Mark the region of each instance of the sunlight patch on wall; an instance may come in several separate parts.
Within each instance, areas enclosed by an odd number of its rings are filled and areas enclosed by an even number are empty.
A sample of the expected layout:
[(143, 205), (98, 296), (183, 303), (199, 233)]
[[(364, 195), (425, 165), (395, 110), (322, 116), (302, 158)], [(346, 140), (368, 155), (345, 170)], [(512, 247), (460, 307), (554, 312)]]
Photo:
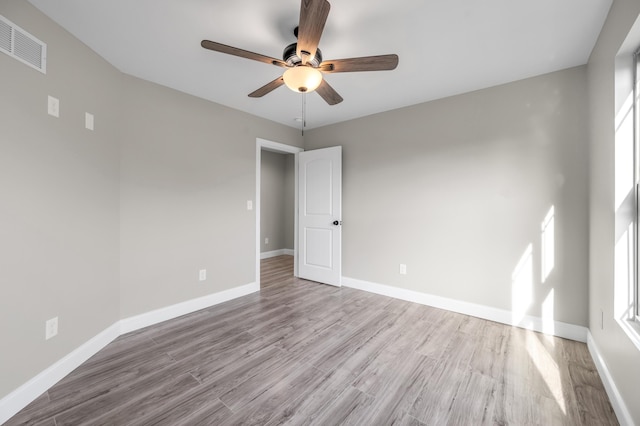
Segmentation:
[(526, 314), (533, 300), (533, 271), (532, 244), (529, 243), (512, 274), (512, 324), (516, 325), (520, 325)]
[(555, 266), (555, 217), (554, 206), (551, 207), (541, 225), (541, 247), (542, 251), (541, 256), (542, 276), (542, 282), (544, 283)]
[(633, 234), (634, 228), (633, 223), (631, 223), (616, 243), (615, 248), (614, 291), (614, 314), (617, 319), (630, 319), (633, 315), (633, 298), (634, 266), (633, 258), (634, 248)]
[(615, 210), (618, 211), (625, 200), (632, 191), (634, 182), (634, 151), (633, 106), (633, 93), (630, 93), (616, 117), (615, 124), (615, 191)]
[(554, 289), (551, 289), (547, 296), (542, 304), (542, 319), (543, 333), (553, 335), (555, 334), (554, 304)]

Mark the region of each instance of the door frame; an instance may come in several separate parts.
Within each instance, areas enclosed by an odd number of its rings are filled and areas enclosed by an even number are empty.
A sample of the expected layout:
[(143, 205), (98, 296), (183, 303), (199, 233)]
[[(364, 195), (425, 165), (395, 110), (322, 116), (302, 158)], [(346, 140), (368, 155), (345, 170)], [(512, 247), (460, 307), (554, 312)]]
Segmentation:
[(261, 157), (262, 150), (283, 154), (294, 154), (294, 251), (294, 276), (298, 276), (298, 266), (297, 262), (298, 254), (298, 166), (298, 154), (305, 149), (298, 147), (284, 144), (260, 138), (256, 138), (256, 186), (255, 201), (256, 233), (255, 243), (256, 242), (255, 256), (256, 260), (255, 269), (255, 281), (260, 288), (260, 280), (261, 228), (260, 224), (261, 220)]

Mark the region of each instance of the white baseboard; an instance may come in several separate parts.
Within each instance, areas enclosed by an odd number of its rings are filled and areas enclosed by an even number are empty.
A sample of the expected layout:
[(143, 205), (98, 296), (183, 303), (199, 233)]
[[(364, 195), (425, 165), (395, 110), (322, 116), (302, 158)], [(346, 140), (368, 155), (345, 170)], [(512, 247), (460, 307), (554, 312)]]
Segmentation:
[(283, 255), (288, 255), (293, 256), (294, 254), (294, 250), (290, 249), (278, 249), (280, 250), (275, 250), (267, 252), (262, 252), (260, 255), (260, 259), (265, 259)]
[(0, 424), (4, 423), (64, 377), (119, 336), (119, 324), (115, 323), (37, 375), (5, 397), (0, 400)]
[(524, 317), (521, 321), (514, 323), (511, 311), (491, 307), (423, 293), (400, 288), (346, 277), (342, 277), (342, 286), (349, 287), (403, 300), (447, 310), (509, 325), (515, 326), (586, 343), (588, 331), (586, 327), (555, 321), (550, 324), (544, 323), (542, 318), (529, 316)]
[(240, 297), (259, 291), (260, 289), (258, 283), (252, 283), (226, 290), (176, 304), (124, 319), (120, 321), (120, 334), (124, 334), (152, 325), (165, 321), (221, 303)]
[(619, 392), (604, 360), (590, 332), (589, 331), (587, 338), (587, 346), (600, 376), (615, 413), (621, 426), (633, 426), (634, 423), (630, 413)]
[(4, 423), (64, 377), (119, 336), (145, 327), (237, 298), (259, 291), (260, 289), (258, 283), (251, 283), (173, 305), (121, 320), (101, 332), (79, 347), (0, 400), (0, 424)]

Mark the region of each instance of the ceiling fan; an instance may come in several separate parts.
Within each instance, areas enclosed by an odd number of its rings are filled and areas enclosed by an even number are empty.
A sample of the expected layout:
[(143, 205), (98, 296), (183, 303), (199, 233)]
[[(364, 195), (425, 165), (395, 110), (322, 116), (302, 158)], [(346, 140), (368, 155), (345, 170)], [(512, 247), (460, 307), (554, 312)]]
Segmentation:
[(323, 74), (346, 72), (392, 70), (396, 68), (398, 63), (398, 56), (393, 54), (323, 61), (321, 52), (318, 46), (331, 6), (327, 0), (302, 0), (301, 4), (299, 26), (293, 31), (298, 40), (284, 49), (282, 60), (255, 53), (208, 40), (204, 40), (200, 43), (203, 48), (240, 57), (278, 66), (286, 69), (283, 75), (261, 87), (247, 96), (256, 98), (261, 97), (284, 84), (292, 90), (301, 93), (307, 93), (315, 90), (329, 105), (336, 105), (344, 100), (323, 78)]

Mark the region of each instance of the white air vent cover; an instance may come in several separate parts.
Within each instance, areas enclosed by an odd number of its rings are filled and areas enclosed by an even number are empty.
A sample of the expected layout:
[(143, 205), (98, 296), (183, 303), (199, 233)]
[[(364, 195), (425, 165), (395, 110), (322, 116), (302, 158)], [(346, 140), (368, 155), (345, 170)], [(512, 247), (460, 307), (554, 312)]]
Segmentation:
[(0, 50), (12, 57), (46, 74), (46, 44), (42, 42), (4, 17), (0, 15)]

